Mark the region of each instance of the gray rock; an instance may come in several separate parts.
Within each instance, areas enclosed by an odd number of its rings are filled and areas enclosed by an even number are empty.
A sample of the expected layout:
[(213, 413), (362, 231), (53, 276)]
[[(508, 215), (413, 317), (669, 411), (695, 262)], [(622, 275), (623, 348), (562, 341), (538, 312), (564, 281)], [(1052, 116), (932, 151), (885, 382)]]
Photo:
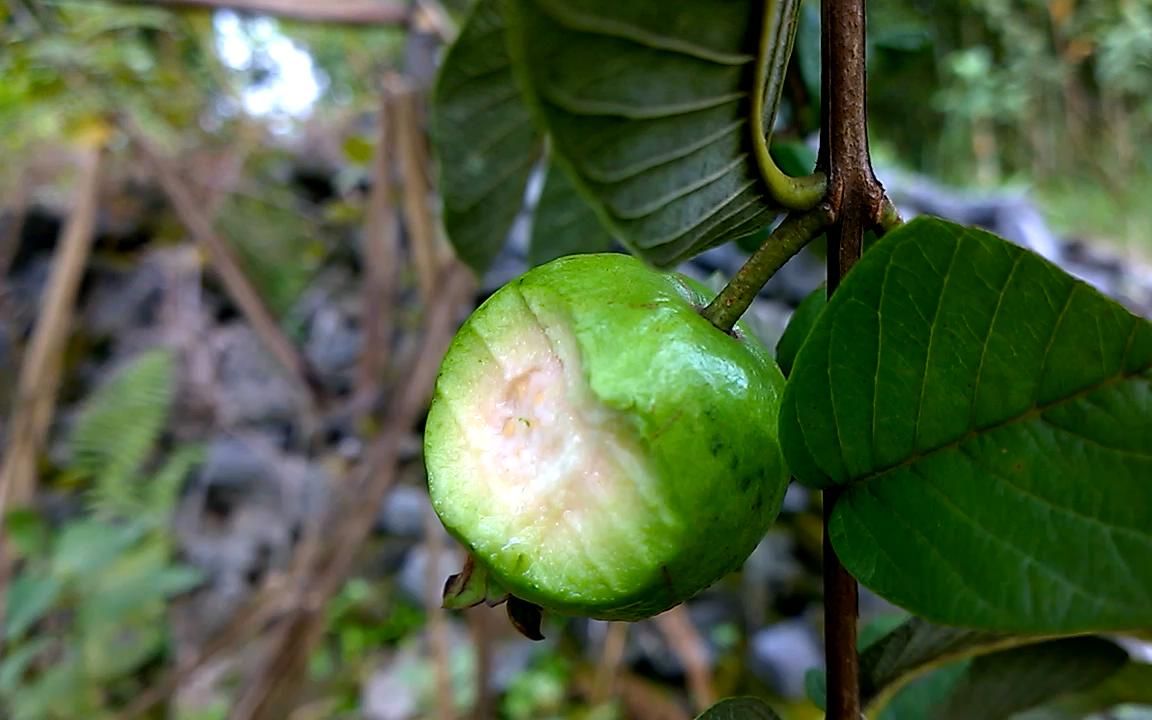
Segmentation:
[(789, 513), (798, 513), (803, 512), (808, 509), (812, 494), (811, 490), (795, 482), (791, 482), (788, 486), (782, 506), (782, 511)]
[(783, 621), (758, 631), (752, 636), (749, 646), (749, 668), (783, 697), (791, 699), (803, 698), (805, 694), (804, 677), (809, 669), (821, 667), (823, 663), (823, 655), (817, 633), (806, 620), (797, 618)]
[(204, 384), (219, 429), (230, 430), (263, 426), (291, 427), (298, 421), (303, 401), (299, 391), (285, 376), (279, 365), (270, 357), (253, 331), (243, 323), (232, 323), (215, 329), (208, 338), (211, 363), (212, 382)]
[(407, 485), (397, 485), (386, 497), (377, 518), (376, 531), (403, 538), (418, 539), (424, 536), (426, 518), (432, 511), (430, 500), (426, 492), (419, 488)]
[(366, 720), (410, 720), (420, 715), (421, 705), (420, 688), (412, 680), (411, 675), (422, 672), (421, 659), (415, 648), (404, 648), (386, 664), (370, 674), (361, 691), (361, 708)]
[(306, 526), (319, 520), (325, 511), (328, 498), (328, 479), (323, 471), (301, 458), (282, 454), (271, 440), (257, 435), (240, 437), (221, 437), (210, 444), (205, 462), (191, 478), (174, 517), (174, 530), (183, 559), (204, 571), (207, 584), (181, 607), (183, 625), (199, 636), (183, 639), (194, 643), (225, 622), (238, 605), (256, 589), (268, 574), (285, 569)]
[(460, 571), (464, 563), (464, 553), (456, 546), (443, 541), (435, 562), (431, 562), (431, 554), (427, 543), (421, 543), (412, 547), (407, 554), (397, 578), (399, 588), (412, 602), (422, 602), (428, 592), (428, 583), (434, 583), (435, 588), (441, 588), (449, 576)]

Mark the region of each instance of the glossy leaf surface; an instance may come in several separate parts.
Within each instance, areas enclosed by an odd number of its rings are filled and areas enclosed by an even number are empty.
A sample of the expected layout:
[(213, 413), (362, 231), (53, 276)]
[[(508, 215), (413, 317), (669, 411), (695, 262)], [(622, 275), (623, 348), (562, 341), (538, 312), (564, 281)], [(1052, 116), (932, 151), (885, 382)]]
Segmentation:
[(1053, 633), (1125, 629), (1152, 625), (1152, 326), (1038, 256), (985, 232), (921, 217), (880, 240), (854, 268), (821, 315), (797, 357), (784, 399), (780, 432), (791, 469), (799, 480), (813, 487), (845, 486), (828, 527), (845, 566), (865, 584), (897, 605), (937, 622), (1001, 631)]

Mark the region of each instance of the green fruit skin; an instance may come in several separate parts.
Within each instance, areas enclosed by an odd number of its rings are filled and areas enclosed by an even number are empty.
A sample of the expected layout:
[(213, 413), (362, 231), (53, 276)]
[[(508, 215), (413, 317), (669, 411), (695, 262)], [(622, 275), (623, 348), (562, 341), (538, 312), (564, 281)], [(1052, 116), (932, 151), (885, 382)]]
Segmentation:
[[(777, 421), (784, 380), (769, 351), (739, 325), (732, 336), (719, 330), (698, 313), (708, 302), (704, 293), (681, 275), (656, 272), (628, 254), (569, 255), (534, 269), (499, 290), (475, 311), (458, 333), (443, 362), (426, 426), (425, 452), (432, 503), (444, 526), (514, 595), (556, 612), (610, 620), (636, 620), (650, 617), (683, 602), (742, 565), (778, 514), (789, 479), (777, 437)], [(508, 547), (483, 529), (488, 505), (460, 473), (459, 421), (451, 417), (450, 404), (472, 392), (478, 373), (495, 360), (491, 350), (502, 333), (514, 332), (525, 319), (524, 307), (546, 332), (560, 324), (575, 337), (587, 389), (593, 398), (619, 415), (618, 432), (647, 459), (649, 472), (634, 479), (659, 496), (660, 511), (605, 523), (583, 537), (585, 552), (563, 557), (520, 546)]]

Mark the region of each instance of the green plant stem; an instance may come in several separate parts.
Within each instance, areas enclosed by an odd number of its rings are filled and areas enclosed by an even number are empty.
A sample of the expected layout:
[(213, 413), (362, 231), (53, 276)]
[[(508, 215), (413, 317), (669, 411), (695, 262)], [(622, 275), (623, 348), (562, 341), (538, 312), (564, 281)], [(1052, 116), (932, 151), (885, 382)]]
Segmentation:
[(729, 282), (702, 312), (703, 316), (724, 332), (730, 332), (738, 320), (747, 310), (765, 283), (790, 259), (824, 230), (831, 220), (831, 213), (826, 205), (821, 204), (807, 212), (789, 215), (751, 256)]
[(826, 178), (822, 172), (800, 178), (789, 177), (777, 166), (770, 153), (769, 141), (775, 120), (775, 112), (783, 86), (796, 32), (800, 0), (765, 0), (762, 19), (759, 54), (754, 81), (755, 90), (752, 98), (750, 126), (757, 166), (773, 198), (786, 208), (793, 210), (807, 210), (815, 206), (825, 194)]

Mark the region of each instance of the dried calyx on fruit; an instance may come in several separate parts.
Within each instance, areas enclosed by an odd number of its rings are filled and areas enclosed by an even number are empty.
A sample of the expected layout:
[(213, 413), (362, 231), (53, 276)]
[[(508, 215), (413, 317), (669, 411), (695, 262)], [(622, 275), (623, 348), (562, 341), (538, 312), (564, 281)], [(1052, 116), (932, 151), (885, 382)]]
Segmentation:
[(777, 415), (784, 379), (768, 351), (738, 325), (731, 334), (721, 331), (699, 314), (708, 298), (684, 276), (654, 271), (633, 257), (614, 253), (565, 257), (534, 269), (497, 291), (462, 325), (443, 362), (426, 426), (425, 451), (432, 503), (443, 524), (471, 553), (469, 567), (445, 586), (445, 604), (456, 607), (511, 598), (509, 614), (527, 635), (538, 635), (539, 608), (609, 620), (635, 620), (652, 616), (688, 599), (742, 564), (778, 513), (788, 480), (777, 438)]

